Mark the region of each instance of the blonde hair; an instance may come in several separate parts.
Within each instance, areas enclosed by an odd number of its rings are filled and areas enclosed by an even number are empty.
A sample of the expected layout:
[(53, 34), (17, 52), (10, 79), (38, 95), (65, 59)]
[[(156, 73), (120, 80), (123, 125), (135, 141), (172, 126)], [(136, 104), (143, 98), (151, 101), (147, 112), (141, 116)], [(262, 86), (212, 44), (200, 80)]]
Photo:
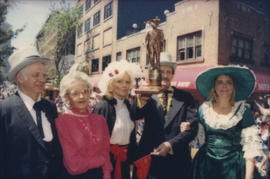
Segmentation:
[[(210, 91), (209, 99), (212, 103), (216, 103), (217, 102), (217, 98), (218, 98), (217, 94), (215, 90), (215, 83), (217, 79), (220, 75), (216, 77), (213, 81), (213, 85)], [(234, 87), (233, 92), (231, 96), (230, 103), (232, 106), (235, 104), (235, 92), (236, 94), (235, 89), (235, 83), (232, 77), (228, 74), (221, 74), (224, 75), (229, 76), (232, 80), (233, 81), (233, 85)]]
[[(128, 72), (126, 71), (124, 72), (122, 72), (124, 73), (116, 77), (111, 79), (108, 84), (107, 87), (105, 94), (105, 95), (108, 99), (112, 99), (114, 97), (113, 92), (113, 84), (117, 79), (121, 78), (125, 75), (127, 75), (130, 81), (130, 87), (131, 89), (132, 80)], [(127, 99), (129, 94), (126, 96)]]

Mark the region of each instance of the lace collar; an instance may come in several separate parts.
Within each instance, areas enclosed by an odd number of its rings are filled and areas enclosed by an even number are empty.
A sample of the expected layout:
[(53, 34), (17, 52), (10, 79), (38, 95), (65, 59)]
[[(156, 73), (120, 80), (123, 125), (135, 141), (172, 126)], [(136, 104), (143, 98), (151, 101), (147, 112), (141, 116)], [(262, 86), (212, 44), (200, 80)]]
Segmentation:
[(245, 107), (245, 101), (240, 101), (236, 102), (232, 108), (232, 111), (228, 114), (225, 115), (219, 114), (214, 111), (212, 103), (209, 101), (202, 103), (202, 107), (203, 117), (204, 119), (206, 124), (215, 129), (221, 129), (225, 130), (230, 128), (236, 125), (242, 118), (246, 108)]

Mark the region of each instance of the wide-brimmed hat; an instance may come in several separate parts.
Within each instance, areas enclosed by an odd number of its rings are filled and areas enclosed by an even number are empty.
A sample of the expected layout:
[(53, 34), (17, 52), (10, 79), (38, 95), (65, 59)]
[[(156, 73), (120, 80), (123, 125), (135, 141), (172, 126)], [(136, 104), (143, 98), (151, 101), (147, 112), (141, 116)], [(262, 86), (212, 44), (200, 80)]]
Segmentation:
[(131, 78), (132, 82), (134, 82), (136, 78), (142, 77), (143, 75), (142, 70), (139, 65), (135, 64), (137, 63), (132, 63), (125, 60), (123, 60), (119, 61), (111, 62), (105, 69), (99, 82), (98, 86), (101, 91), (101, 92), (105, 94), (110, 81), (115, 78), (119, 76), (120, 76), (126, 72), (128, 73)]
[(226, 74), (227, 75), (231, 76), (234, 82), (235, 88), (235, 100), (237, 101), (241, 100), (245, 100), (253, 91), (255, 87), (255, 76), (253, 72), (249, 69), (245, 67), (231, 65), (229, 66), (220, 66), (208, 69), (204, 71), (197, 76), (196, 83), (196, 87), (200, 94), (209, 100), (210, 96), (210, 92), (214, 84), (214, 80), (220, 75)]
[(22, 69), (28, 65), (38, 62), (42, 62), (45, 63), (49, 62), (49, 59), (40, 57), (40, 55), (35, 47), (27, 47), (15, 51), (9, 58), (8, 61), (10, 65), (11, 66), (7, 75), (8, 80), (11, 82), (15, 82), (17, 73), (22, 70)]
[(171, 54), (170, 54), (166, 52), (161, 52), (160, 55), (160, 65), (167, 66), (171, 66), (173, 69), (174, 71), (177, 66), (177, 63), (172, 61), (172, 57)]

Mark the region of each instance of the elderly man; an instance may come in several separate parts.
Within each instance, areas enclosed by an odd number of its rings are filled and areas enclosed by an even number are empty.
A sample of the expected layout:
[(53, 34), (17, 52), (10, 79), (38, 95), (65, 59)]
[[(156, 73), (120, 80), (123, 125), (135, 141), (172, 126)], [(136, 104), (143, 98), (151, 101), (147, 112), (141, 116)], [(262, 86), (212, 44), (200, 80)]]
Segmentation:
[(165, 139), (152, 153), (152, 155), (157, 156), (153, 158), (153, 164), (158, 166), (154, 172), (156, 176), (155, 178), (163, 179), (170, 178), (176, 178), (187, 179), (191, 168), (191, 157), (190, 153), (189, 142), (195, 138), (198, 129), (197, 116), (194, 100), (191, 94), (189, 93), (171, 86), (171, 81), (173, 78), (175, 69), (177, 64), (172, 61), (171, 55), (163, 51), (160, 56), (161, 59), (160, 64), (160, 68), (162, 76), (162, 83), (165, 87), (165, 90), (161, 93), (152, 97), (162, 106), (161, 108), (164, 118), (164, 135)]
[(18, 92), (14, 95), (0, 102), (0, 140), (1, 144), (0, 151), (0, 178), (7, 179), (58, 179), (63, 170), (61, 148), (57, 138), (54, 120), (57, 116), (56, 106), (51, 102), (40, 97), (45, 85), (45, 63), (50, 59), (42, 58), (34, 47), (28, 47), (14, 52), (8, 59), (11, 67), (8, 73), (8, 80), (18, 85)]

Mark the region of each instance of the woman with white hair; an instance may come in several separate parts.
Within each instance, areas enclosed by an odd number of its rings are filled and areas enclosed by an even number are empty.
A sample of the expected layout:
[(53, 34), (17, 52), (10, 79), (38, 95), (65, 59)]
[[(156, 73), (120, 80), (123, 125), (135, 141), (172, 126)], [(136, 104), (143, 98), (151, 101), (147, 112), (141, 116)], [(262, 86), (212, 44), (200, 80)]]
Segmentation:
[(91, 86), (87, 75), (79, 71), (75, 71), (64, 76), (60, 84), (60, 95), (67, 107), (63, 115), (62, 115), (56, 119), (56, 126), (63, 153), (63, 163), (68, 172), (64, 178), (69, 179), (69, 178), (73, 179), (110, 179), (112, 175), (110, 175), (112, 168), (110, 161), (109, 151), (110, 149), (108, 128), (103, 116), (91, 113), (91, 107), (89, 104), (89, 99), (91, 92)]
[[(112, 176), (116, 179), (125, 179), (130, 178), (130, 169), (129, 165), (136, 159), (140, 158), (150, 153), (153, 149), (154, 145), (158, 145), (160, 143), (156, 139), (161, 139), (158, 137), (153, 137), (159, 132), (155, 133), (155, 128), (158, 131), (162, 131), (162, 127), (161, 118), (158, 113), (155, 106), (154, 100), (150, 99), (146, 102), (146, 104), (139, 109), (136, 103), (131, 105), (128, 99), (132, 84), (135, 80), (135, 78), (141, 76), (142, 74), (140, 67), (133, 63), (132, 64), (124, 60), (110, 63), (103, 73), (99, 86), (100, 90), (105, 94), (100, 102), (94, 107), (93, 112), (103, 115), (107, 122), (110, 134), (111, 154), (111, 159), (113, 166)], [(146, 144), (144, 148), (139, 151), (136, 147), (135, 126), (134, 120), (144, 117), (145, 121), (144, 131), (150, 129), (149, 125), (153, 125), (152, 133), (148, 132), (147, 136), (143, 134), (140, 141)], [(141, 116), (143, 110), (145, 115)], [(134, 176), (137, 173), (133, 173)], [(150, 120), (157, 120), (153, 121)]]

